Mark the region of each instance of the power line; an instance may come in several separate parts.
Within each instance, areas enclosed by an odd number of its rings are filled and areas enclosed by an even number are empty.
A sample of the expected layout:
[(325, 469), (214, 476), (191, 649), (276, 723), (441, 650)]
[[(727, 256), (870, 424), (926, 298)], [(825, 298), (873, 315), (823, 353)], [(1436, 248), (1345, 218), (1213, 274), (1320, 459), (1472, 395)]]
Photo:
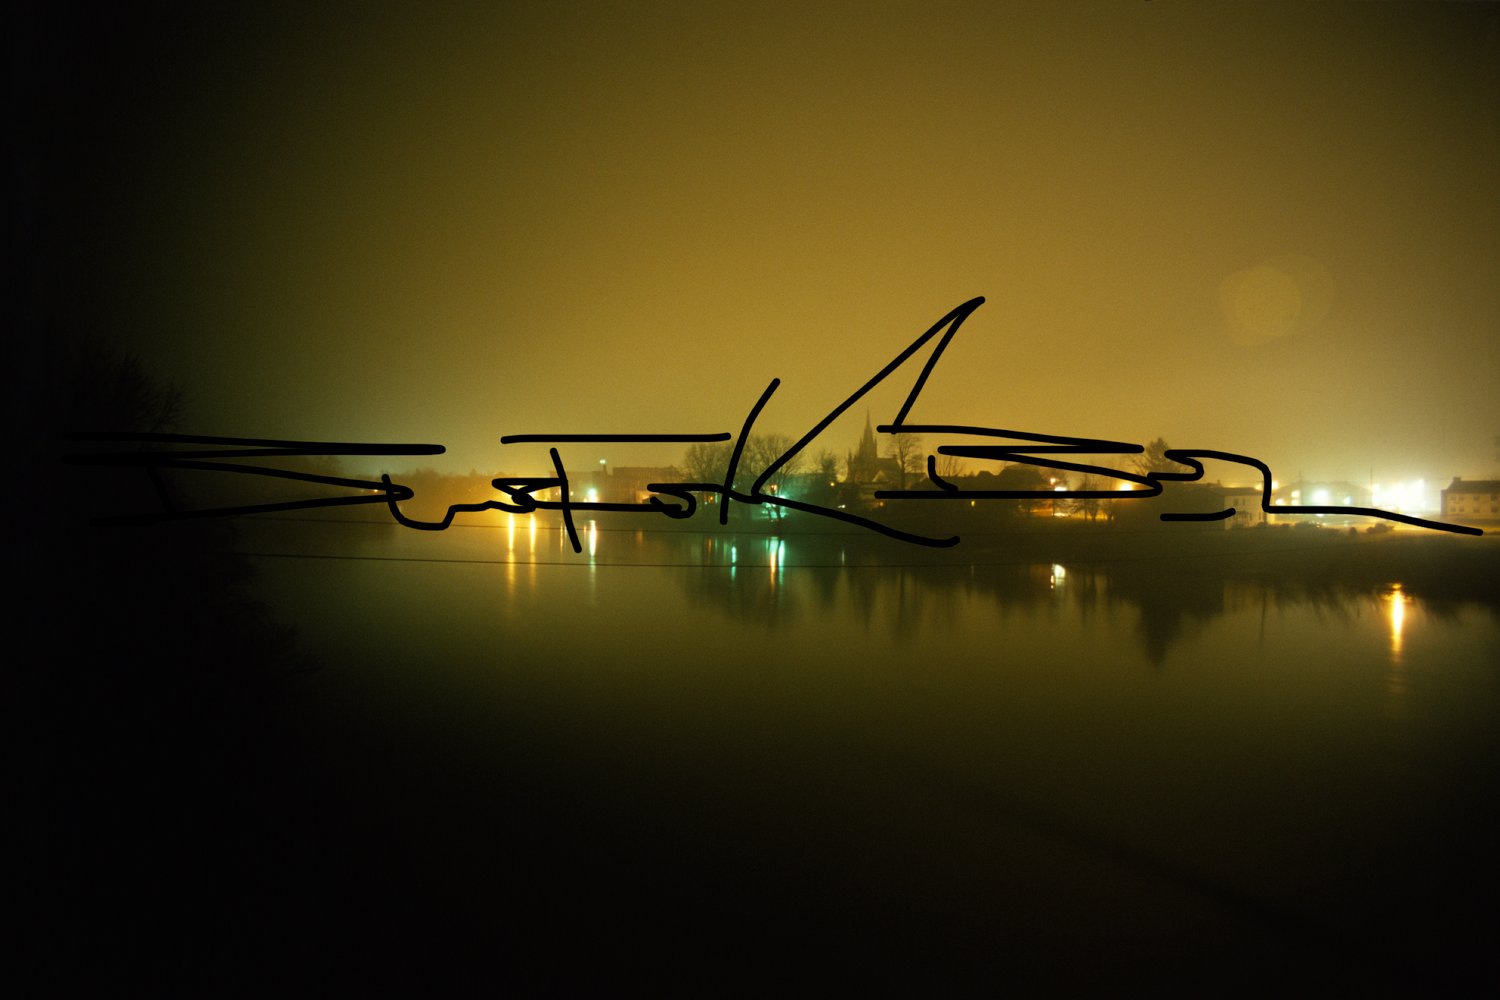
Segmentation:
[[(636, 562), (601, 562), (580, 556), (571, 559), (549, 560), (526, 560), (407, 556), (392, 556), (242, 551), (244, 557), (315, 560), (515, 566), (557, 566), (592, 569), (602, 568), (771, 569), (832, 569), (869, 570), (919, 568), (952, 569), (1044, 566), (1059, 560), (1043, 556), (1013, 560), (956, 562), (948, 561), (864, 563), (858, 562), (821, 563), (788, 562), (766, 563)], [(1064, 557), (1061, 564), (1079, 568), (1109, 564), (1194, 560), (1203, 561), (1291, 553), (1305, 553), (1311, 550), (1299, 548), (1279, 548), (1237, 552), (1192, 552), (1080, 558)]]

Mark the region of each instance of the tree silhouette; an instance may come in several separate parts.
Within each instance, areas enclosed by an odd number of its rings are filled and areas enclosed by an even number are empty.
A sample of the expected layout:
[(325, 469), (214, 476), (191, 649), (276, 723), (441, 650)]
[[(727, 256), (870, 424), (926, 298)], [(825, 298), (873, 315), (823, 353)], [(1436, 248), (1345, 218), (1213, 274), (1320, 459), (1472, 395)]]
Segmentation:
[[(795, 442), (788, 434), (752, 434), (746, 440), (734, 475), (734, 489), (747, 490), (759, 475), (788, 450)], [(682, 470), (691, 482), (723, 483), (733, 451), (733, 444), (726, 443), (700, 443), (691, 445), (684, 455)], [(792, 479), (803, 471), (806, 465), (804, 455), (800, 452), (786, 461), (767, 481), (766, 488), (773, 493), (781, 493)], [(836, 467), (836, 459), (826, 452), (820, 459), (820, 465), (826, 467), (829, 459)]]
[(63, 428), (70, 430), (95, 430), (164, 432), (175, 428), (183, 416), (186, 395), (179, 385), (150, 377), (136, 358), (114, 352), (94, 339), (72, 339), (63, 343), (53, 374), (59, 394)]
[[(1021, 463), (1010, 463), (1003, 467), (997, 479), (996, 488), (1008, 491), (1044, 492), (1050, 489), (1048, 478), (1037, 467)], [(1017, 512), (1028, 516), (1035, 512), (1041, 502), (1039, 498), (1020, 498), (1015, 501), (1013, 509)]]
[(965, 468), (963, 459), (955, 456), (938, 454), (934, 456), (934, 464), (937, 475), (944, 480), (952, 480), (964, 475)]
[[(789, 435), (781, 434), (750, 435), (741, 458), (741, 467), (750, 474), (745, 478), (751, 482), (786, 453), (795, 442)], [(805, 455), (799, 451), (779, 467), (766, 482), (766, 491), (776, 494), (784, 493), (791, 480), (805, 468)]]
[(1180, 465), (1165, 456), (1170, 447), (1164, 439), (1160, 437), (1146, 444), (1144, 452), (1136, 456), (1132, 461), (1132, 466), (1137, 473), (1143, 476), (1153, 472), (1167, 472), (1180, 471)]
[(925, 445), (921, 435), (901, 432), (893, 435), (888, 451), (888, 457), (894, 459), (898, 467), (900, 478), (900, 488), (904, 490), (908, 484), (908, 475), (921, 476), (925, 474)]
[(816, 460), (815, 467), (821, 483), (828, 486), (834, 485), (838, 479), (838, 460), (836, 454), (830, 450), (824, 449), (819, 452)]
[(732, 444), (726, 443), (695, 443), (688, 448), (683, 460), (682, 471), (689, 481), (708, 483), (722, 482), (725, 474), (732, 451)]
[(49, 350), (30, 390), (51, 453), (24, 467), (21, 489), (38, 507), (17, 549), (12, 576), (25, 582), (18, 603), (16, 649), (31, 649), (16, 672), (36, 706), (19, 737), (28, 748), (28, 768), (40, 787), (67, 790), (49, 800), (50, 855), (38, 868), (51, 873), (39, 919), (68, 943), (70, 961), (92, 963), (143, 983), (187, 972), (164, 955), (181, 951), (201, 963), (242, 962), (248, 910), (229, 901), (250, 898), (262, 875), (255, 846), (267, 805), (260, 793), (271, 786), (294, 795), (293, 769), (279, 753), (295, 754), (296, 738), (261, 744), (261, 735), (286, 729), (275, 705), (298, 662), (288, 629), (276, 625), (244, 589), (252, 576), (251, 562), (233, 549), (234, 526), (212, 519), (143, 527), (112, 527), (90, 523), (100, 515), (160, 509), (156, 482), (136, 468), (60, 462), (71, 451), (136, 450), (134, 443), (76, 443), (61, 438), (62, 432), (161, 432), (173, 429), (183, 412), (183, 390), (151, 376), (139, 361), (88, 339), (59, 339)]
[[(1095, 497), (1080, 497), (1073, 500), (1073, 509), (1082, 514), (1088, 521), (1094, 521), (1100, 514), (1102, 507), (1102, 499)], [(1078, 488), (1079, 492), (1090, 492), (1102, 490), (1108, 488), (1108, 481), (1099, 476), (1086, 472), (1081, 478)]]

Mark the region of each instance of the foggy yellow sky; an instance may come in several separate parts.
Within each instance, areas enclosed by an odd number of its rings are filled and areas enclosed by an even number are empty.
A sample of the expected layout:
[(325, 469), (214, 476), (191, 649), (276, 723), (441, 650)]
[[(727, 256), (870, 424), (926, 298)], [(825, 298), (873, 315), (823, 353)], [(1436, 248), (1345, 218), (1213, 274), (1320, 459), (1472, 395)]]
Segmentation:
[[(447, 444), (451, 469), (532, 469), (537, 453), (499, 445), (501, 433), (734, 431), (771, 377), (784, 381), (758, 427), (799, 434), (949, 309), (978, 294), (988, 299), (956, 338), (911, 418), (1237, 451), (1264, 458), (1280, 475), (1378, 480), (1493, 473), (1500, 422), (1500, 14), (1491, 5), (1234, 5), (1146, 2), (1098, 4), (559, 5), (364, 5), (120, 18), (111, 26), (65, 22), (69, 156), (98, 156), (70, 174), (87, 209), (79, 247), (53, 249), (57, 265), (123, 342), (189, 389), (198, 433)], [(677, 449), (614, 448), (614, 464), (675, 460)], [(842, 455), (865, 418), (822, 443)]]

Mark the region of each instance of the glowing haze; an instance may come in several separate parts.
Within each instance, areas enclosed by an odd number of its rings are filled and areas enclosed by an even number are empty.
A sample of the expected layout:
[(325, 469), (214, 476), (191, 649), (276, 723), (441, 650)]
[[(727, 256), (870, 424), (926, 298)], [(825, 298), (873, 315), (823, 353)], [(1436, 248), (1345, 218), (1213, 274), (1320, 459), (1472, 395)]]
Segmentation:
[[(533, 452), (499, 445), (501, 433), (733, 431), (772, 376), (784, 381), (759, 426), (799, 434), (946, 311), (983, 294), (911, 418), (1230, 450), (1263, 457), (1282, 477), (1441, 483), (1494, 472), (1500, 425), (1500, 23), (1489, 5), (1208, 5), (1161, 2), (1068, 5), (592, 5), (343, 5), (319, 12), (261, 5), (232, 14), (36, 15), (36, 50), (19, 64), (44, 103), (35, 134), (42, 323), (99, 328), (189, 390), (192, 431), (250, 436), (445, 443), (451, 470), (538, 468)], [(574, 457), (579, 464), (673, 462), (681, 450), (642, 445)], [(825, 445), (842, 456), (859, 428), (840, 429)]]

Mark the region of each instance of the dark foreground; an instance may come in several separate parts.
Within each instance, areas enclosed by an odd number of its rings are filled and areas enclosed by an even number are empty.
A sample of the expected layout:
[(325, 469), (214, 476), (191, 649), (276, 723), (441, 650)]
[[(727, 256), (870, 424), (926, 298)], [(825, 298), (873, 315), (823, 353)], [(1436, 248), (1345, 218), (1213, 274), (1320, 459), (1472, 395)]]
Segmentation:
[[(973, 985), (1064, 992), (1143, 986), (1177, 991), (1258, 992), (1286, 983), (1399, 992), (1452, 989), (1488, 975), (1494, 917), (1479, 885), (1491, 885), (1483, 790), (1477, 790), (1471, 827), (1413, 831), (1400, 846), (1401, 868), (1384, 859), (1334, 874), (1311, 909), (1201, 877), (1159, 849), (1138, 852), (1027, 805), (900, 760), (873, 759), (851, 747), (807, 746), (799, 772), (762, 768), (759, 758), (785, 759), (786, 747), (714, 747), (709, 732), (694, 747), (562, 740), (538, 717), (536, 732), (509, 732), (480, 747), (415, 726), (329, 732), (342, 746), (283, 758), (257, 788), (247, 774), (133, 776), (146, 797), (98, 818), (84, 859), (52, 885), (66, 939), (53, 943), (55, 979), (150, 991), (171, 988), (245, 994), (381, 986), (433, 990), (464, 985), (548, 993), (586, 986), (700, 993), (820, 992), (829, 987)], [(230, 790), (214, 784), (230, 775), (247, 783)]]
[[(421, 676), (442, 664), (414, 664), (375, 699), (354, 694), (367, 672), (356, 662), (313, 664), (247, 601), (204, 584), (238, 565), (204, 538), (193, 540), (132, 591), (98, 572), (74, 602), (40, 602), (32, 618), (62, 640), (37, 668), (41, 711), (26, 729), (37, 824), (27, 949), (50, 982), (129, 992), (195, 991), (224, 995), (377, 986), (439, 990), (460, 986), (544, 994), (596, 987), (721, 994), (958, 986), (1064, 993), (1143, 987), (1179, 992), (1259, 993), (1289, 984), (1377, 992), (1443, 992), (1494, 980), (1493, 786), (1473, 787), (1445, 812), (1349, 836), (1349, 857), (1276, 885), (1217, 878), (1177, 848), (1196, 833), (1170, 815), (1171, 799), (1123, 800), (1120, 829), (1148, 819), (1158, 834), (1144, 843), (1081, 822), (1023, 792), (1001, 792), (867, 724), (784, 725), (770, 712), (763, 728), (720, 730), (712, 712), (640, 717), (538, 691), (495, 712)], [(129, 539), (87, 550), (86, 566), (143, 566)], [(1391, 550), (1370, 548), (1346, 557), (1378, 577)], [(1300, 577), (1330, 564), (1330, 551), (1296, 558)], [(1317, 812), (1318, 802), (1287, 800), (1288, 811)], [(1270, 777), (1276, 771), (1247, 761), (1244, 775)], [(1214, 784), (1182, 796), (1229, 794)], [(801, 702), (766, 700), (788, 714)]]

